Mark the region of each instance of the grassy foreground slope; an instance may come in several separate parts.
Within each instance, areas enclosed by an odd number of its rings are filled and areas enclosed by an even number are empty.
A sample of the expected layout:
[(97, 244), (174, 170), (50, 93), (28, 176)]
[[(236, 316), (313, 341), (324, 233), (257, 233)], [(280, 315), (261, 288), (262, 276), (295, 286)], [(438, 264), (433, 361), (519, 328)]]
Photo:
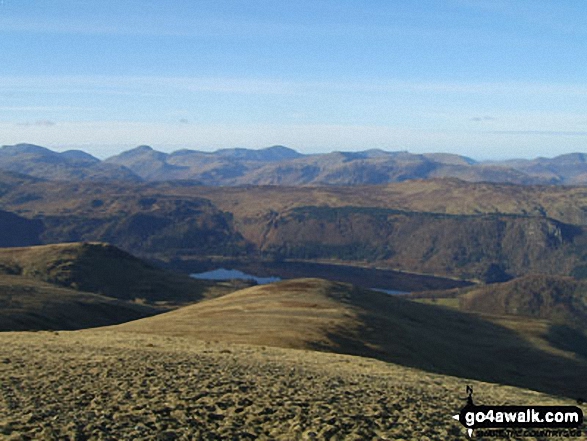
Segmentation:
[(335, 354), (244, 345), (214, 344), (186, 339), (93, 330), (53, 333), (0, 333), (0, 409), (0, 438), (14, 439), (221, 440), (401, 440), (443, 440), (467, 438), (464, 428), (451, 417), (464, 406), (466, 385), (473, 385), (476, 404), (547, 405), (573, 405), (575, 401), (545, 395), (527, 390), (435, 374), (369, 359)]
[(587, 362), (564, 352), (546, 351), (516, 332), (470, 314), (409, 301), (384, 294), (360, 289), (347, 284), (329, 282), (318, 279), (297, 279), (274, 284), (250, 288), (164, 314), (108, 328), (118, 331), (189, 337), (201, 340), (276, 346), (285, 348), (308, 349), (364, 356), (439, 373), (519, 386), (572, 397), (587, 395)]

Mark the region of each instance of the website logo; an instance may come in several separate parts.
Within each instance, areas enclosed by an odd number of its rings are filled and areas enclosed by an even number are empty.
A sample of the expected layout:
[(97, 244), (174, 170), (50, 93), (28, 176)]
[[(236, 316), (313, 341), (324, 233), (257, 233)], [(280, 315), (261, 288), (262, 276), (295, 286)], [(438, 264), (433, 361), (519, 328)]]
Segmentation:
[(583, 422), (583, 414), (582, 409), (576, 406), (505, 406), (475, 405), (473, 401), (473, 390), (472, 386), (467, 386), (467, 403), (453, 418), (461, 423), (466, 429), (470, 438), (475, 429), (494, 429), (489, 431), (497, 436), (536, 436), (537, 431), (527, 429), (543, 429), (538, 436), (577, 436), (581, 434), (579, 428)]

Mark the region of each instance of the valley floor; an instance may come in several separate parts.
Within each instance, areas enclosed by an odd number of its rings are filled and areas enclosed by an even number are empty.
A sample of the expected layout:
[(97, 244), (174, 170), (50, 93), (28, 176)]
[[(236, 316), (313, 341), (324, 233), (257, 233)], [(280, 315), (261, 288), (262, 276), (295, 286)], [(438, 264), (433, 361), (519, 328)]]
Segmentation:
[(274, 440), (392, 440), (409, 439), (430, 440), (467, 439), (464, 428), (452, 418), (464, 405), (466, 384), (472, 384), (476, 404), (576, 404), (571, 401), (521, 389), (432, 374), (364, 358), (315, 352), (207, 342), (152, 335), (139, 335), (100, 330), (67, 332), (0, 333), (0, 438), (11, 440), (45, 439), (106, 440), (148, 439), (159, 440)]

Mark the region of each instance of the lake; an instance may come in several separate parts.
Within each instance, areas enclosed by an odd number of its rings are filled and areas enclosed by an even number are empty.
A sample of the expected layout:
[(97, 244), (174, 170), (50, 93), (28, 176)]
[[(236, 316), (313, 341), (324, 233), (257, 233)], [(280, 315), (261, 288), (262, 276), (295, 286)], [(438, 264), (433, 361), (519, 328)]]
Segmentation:
[[(216, 281), (231, 280), (239, 280), (254, 281), (260, 285), (277, 282), (282, 280), (282, 278), (274, 276), (266, 277), (261, 277), (246, 273), (236, 269), (219, 268), (214, 270), (198, 273), (194, 273), (190, 274), (191, 277), (202, 280), (212, 280)], [(370, 289), (392, 295), (397, 295), (408, 294), (408, 292), (396, 290), (377, 288), (372, 288)]]
[(190, 276), (197, 279), (218, 281), (223, 280), (252, 280), (261, 285), (276, 282), (282, 280), (280, 277), (260, 277), (240, 271), (241, 270), (220, 268), (210, 271), (190, 274)]
[(401, 294), (416, 291), (448, 289), (472, 285), (470, 282), (450, 279), (428, 275), (414, 274), (386, 269), (376, 268), (368, 268), (349, 265), (294, 261), (280, 262), (255, 261), (234, 260), (218, 262), (204, 260), (199, 262), (191, 261), (173, 268), (186, 272), (196, 279), (219, 280), (228, 280), (232, 279), (247, 280), (252, 280), (260, 284), (270, 283), (285, 279), (304, 278), (310, 277), (350, 283), (364, 288), (378, 290), (391, 294)]
[(375, 291), (382, 292), (386, 294), (393, 295), (404, 295), (409, 294), (409, 292), (403, 291), (386, 289), (376, 288), (369, 288)]

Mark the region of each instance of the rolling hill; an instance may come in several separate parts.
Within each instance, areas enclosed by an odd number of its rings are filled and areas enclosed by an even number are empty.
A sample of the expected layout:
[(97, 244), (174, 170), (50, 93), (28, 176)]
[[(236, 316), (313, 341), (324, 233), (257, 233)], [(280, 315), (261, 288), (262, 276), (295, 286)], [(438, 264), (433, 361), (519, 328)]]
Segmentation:
[(157, 268), (113, 246), (102, 243), (70, 243), (64, 244), (17, 248), (0, 248), (0, 331), (33, 330), (56, 330), (79, 329), (120, 323), (160, 313), (184, 305), (221, 295), (238, 289), (239, 284), (207, 282), (193, 279), (186, 275)]
[(570, 396), (581, 396), (587, 393), (587, 387), (583, 380), (587, 372), (587, 360), (570, 354), (545, 350), (515, 331), (470, 314), (409, 301), (380, 293), (359, 289), (351, 285), (324, 281), (319, 279), (296, 279), (274, 284), (250, 288), (153, 317), (147, 318), (104, 329), (113, 331), (187, 337), (202, 340), (324, 351), (363, 356), (439, 373), (525, 387)]
[(179, 303), (194, 302), (204, 298), (209, 284), (194, 279), (187, 276), (155, 267), (111, 245), (103, 243), (68, 243), (63, 244), (18, 248), (0, 248), (0, 273), (36, 280), (67, 288), (99, 294), (122, 300), (138, 300), (150, 303), (160, 302)]

